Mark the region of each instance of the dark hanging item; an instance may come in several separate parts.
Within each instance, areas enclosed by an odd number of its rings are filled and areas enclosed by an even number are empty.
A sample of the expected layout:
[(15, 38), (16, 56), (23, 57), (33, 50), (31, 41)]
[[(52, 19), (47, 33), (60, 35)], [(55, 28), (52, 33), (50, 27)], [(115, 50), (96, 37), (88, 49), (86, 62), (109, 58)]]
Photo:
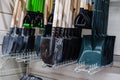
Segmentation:
[(80, 3), (80, 9), (79, 13), (76, 17), (74, 22), (74, 26), (77, 27), (81, 28), (81, 29), (89, 26), (90, 24), (90, 20), (88, 16), (84, 10), (84, 4), (82, 0)]

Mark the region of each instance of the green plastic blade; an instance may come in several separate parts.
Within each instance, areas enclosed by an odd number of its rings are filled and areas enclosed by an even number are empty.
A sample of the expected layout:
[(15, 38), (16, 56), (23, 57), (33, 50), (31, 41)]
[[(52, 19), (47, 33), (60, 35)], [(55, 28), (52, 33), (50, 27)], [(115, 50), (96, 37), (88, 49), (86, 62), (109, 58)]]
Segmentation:
[(28, 0), (27, 11), (31, 11), (32, 9), (32, 0)]

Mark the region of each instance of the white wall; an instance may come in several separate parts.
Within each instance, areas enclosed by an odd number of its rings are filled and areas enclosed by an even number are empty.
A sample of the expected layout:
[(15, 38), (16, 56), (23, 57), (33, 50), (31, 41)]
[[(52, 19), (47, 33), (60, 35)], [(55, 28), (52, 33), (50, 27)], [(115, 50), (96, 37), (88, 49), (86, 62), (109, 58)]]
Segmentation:
[(115, 35), (116, 37), (115, 50), (115, 52), (113, 52), (117, 55), (120, 55), (120, 0), (115, 0), (117, 1), (112, 0), (110, 4), (109, 18), (108, 32), (109, 35)]
[[(3, 0), (5, 1), (1, 0), (0, 1), (0, 30), (5, 30), (9, 28), (10, 24), (11, 17), (12, 11), (13, 10), (11, 6), (9, 5), (11, 5), (10, 2), (11, 1), (13, 0)], [(5, 14), (2, 14), (3, 13)]]

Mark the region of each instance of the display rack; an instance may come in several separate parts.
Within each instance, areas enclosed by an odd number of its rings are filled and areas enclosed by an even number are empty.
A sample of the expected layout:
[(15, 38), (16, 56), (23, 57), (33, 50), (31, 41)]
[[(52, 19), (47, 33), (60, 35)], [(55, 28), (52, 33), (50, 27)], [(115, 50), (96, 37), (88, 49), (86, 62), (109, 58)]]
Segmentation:
[(35, 60), (40, 59), (34, 50), (33, 52), (21, 53), (13, 53), (8, 55), (4, 55), (4, 54), (0, 56), (8, 59), (13, 58), (11, 59), (16, 59), (17, 62), (25, 62)]
[(43, 61), (42, 66), (43, 68), (50, 67), (48, 68), (58, 69), (58, 68), (70, 65), (77, 63), (77, 61), (75, 60), (68, 60), (70, 61), (66, 61), (52, 65), (48, 64), (45, 64)]
[(108, 65), (102, 66), (97, 66), (97, 64), (92, 65), (88, 66), (84, 64), (86, 63), (83, 62), (76, 65), (78, 66), (73, 70), (78, 73), (81, 72), (86, 72), (91, 75), (92, 75), (108, 67), (110, 67), (114, 64), (112, 63)]

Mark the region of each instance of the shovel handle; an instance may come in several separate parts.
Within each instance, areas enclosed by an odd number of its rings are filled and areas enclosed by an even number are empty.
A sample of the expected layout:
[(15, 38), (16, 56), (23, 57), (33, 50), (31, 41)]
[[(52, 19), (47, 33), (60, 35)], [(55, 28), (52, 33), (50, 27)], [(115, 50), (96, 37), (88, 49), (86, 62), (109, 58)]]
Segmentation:
[(93, 6), (92, 2), (93, 4), (92, 0), (89, 0), (89, 2), (88, 7), (89, 11), (93, 11)]
[(68, 0), (65, 0), (65, 1), (64, 5), (65, 3), (63, 15), (62, 24), (63, 28), (67, 28), (66, 27), (67, 18), (66, 20), (67, 14), (67, 10), (68, 4)]
[(88, 10), (88, 0), (85, 0), (84, 5), (84, 9), (87, 10)]
[(14, 27), (15, 27), (16, 18), (19, 5), (19, 1), (21, 0), (16, 0), (14, 9), (12, 19), (11, 24), (11, 28)]
[(62, 19), (63, 7), (64, 1), (63, 0), (59, 0), (59, 6), (58, 19), (58, 27), (62, 27)]
[(48, 12), (48, 7), (49, 3), (48, 0), (45, 0), (45, 4), (44, 11), (44, 25), (48, 25), (47, 24), (48, 13), (49, 11)]
[(25, 14), (26, 10), (25, 12), (26, 4), (27, 0), (23, 0), (22, 3), (22, 7), (23, 5), (22, 9), (20, 21), (20, 28), (22, 28), (24, 18)]
[(18, 27), (20, 27), (20, 20), (22, 9), (21, 10), (22, 6), (21, 8), (22, 4), (22, 1), (21, 3), (22, 0), (21, 1), (19, 3), (18, 7), (18, 11), (16, 16), (16, 20), (15, 25)]
[(84, 8), (84, 0), (81, 0), (80, 3), (80, 8)]
[(55, 7), (53, 20), (53, 27), (59, 26), (57, 25), (58, 21), (58, 14), (59, 4), (59, 0), (55, 0)]

